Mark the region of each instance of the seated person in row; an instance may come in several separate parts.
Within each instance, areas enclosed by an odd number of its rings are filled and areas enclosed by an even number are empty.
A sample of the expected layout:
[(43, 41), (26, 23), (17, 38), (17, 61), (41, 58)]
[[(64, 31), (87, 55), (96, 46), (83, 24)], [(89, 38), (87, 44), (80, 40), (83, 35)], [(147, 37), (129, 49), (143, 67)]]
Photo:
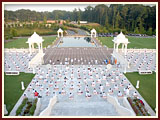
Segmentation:
[(117, 84), (115, 84), (114, 87), (115, 90), (118, 90), (119, 89)]
[(51, 80), (49, 83), (49, 87), (52, 87), (53, 86), (53, 82)]
[(101, 83), (99, 88), (102, 93), (104, 88), (102, 84)]
[(73, 90), (74, 88), (73, 83), (70, 87), (70, 90)]
[(90, 91), (86, 91), (86, 96), (87, 98), (91, 97), (90, 93), (88, 92)]
[(32, 89), (32, 85), (30, 84), (28, 88), (28, 92), (29, 91)]
[(50, 95), (49, 94), (49, 90), (50, 89), (46, 88), (46, 96)]
[(95, 81), (92, 81), (91, 85), (93, 86), (91, 87), (95, 87)]
[(80, 81), (79, 81), (77, 86), (80, 87), (81, 87), (81, 85)]
[(96, 87), (95, 89), (94, 87), (93, 94), (97, 94)]
[(104, 80), (106, 80), (106, 76), (104, 74), (103, 79)]
[(89, 91), (88, 87), (90, 86), (86, 85), (85, 87), (85, 91)]
[(139, 96), (138, 95), (136, 91), (133, 93), (134, 98), (135, 97)]
[(124, 86), (123, 82), (120, 82), (120, 86)]
[(107, 97), (105, 93), (106, 92), (103, 92), (102, 97), (105, 98)]
[(62, 95), (64, 95), (66, 94), (66, 92), (62, 87), (62, 93), (61, 91)]
[(69, 99), (73, 99), (74, 95), (73, 97), (73, 93), (70, 93), (69, 95)]
[(113, 93), (113, 92), (112, 88), (109, 88), (108, 91), (108, 93)]
[(77, 93), (80, 95), (84, 92), (83, 91), (82, 92), (80, 88)]
[(44, 89), (43, 85), (40, 85), (40, 91), (42, 91)]
[(118, 93), (118, 97), (123, 97), (122, 93), (119, 91)]
[(59, 88), (56, 84), (54, 88), (55, 90), (59, 90)]
[(106, 86), (109, 86), (110, 85), (107, 79), (106, 84)]
[(101, 79), (100, 78), (95, 82), (100, 83), (101, 83)]

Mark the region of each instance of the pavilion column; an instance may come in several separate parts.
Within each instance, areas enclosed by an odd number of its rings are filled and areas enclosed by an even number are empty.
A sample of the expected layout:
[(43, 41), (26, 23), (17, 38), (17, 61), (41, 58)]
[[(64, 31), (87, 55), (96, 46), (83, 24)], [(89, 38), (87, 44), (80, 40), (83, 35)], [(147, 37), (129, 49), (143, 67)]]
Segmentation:
[(91, 33), (91, 38), (92, 36), (92, 31)]
[(115, 42), (114, 44), (114, 51), (115, 49)]
[(43, 48), (42, 43), (41, 41), (41, 50), (43, 53)]
[(63, 37), (63, 32), (61, 32), (61, 37)]
[(124, 44), (122, 44), (122, 52), (124, 52)]
[(38, 45), (39, 51), (40, 53), (40, 42)]
[(125, 44), (125, 56), (127, 52), (127, 44)]
[(29, 42), (29, 47), (30, 55), (32, 51), (31, 50), (31, 44)]
[(32, 50), (34, 53), (34, 42), (32, 45)]
[(59, 37), (59, 31), (58, 33), (58, 39)]
[(96, 37), (96, 32), (95, 35), (94, 37)]
[(116, 48), (116, 52), (118, 52), (118, 48), (119, 44), (117, 44)]

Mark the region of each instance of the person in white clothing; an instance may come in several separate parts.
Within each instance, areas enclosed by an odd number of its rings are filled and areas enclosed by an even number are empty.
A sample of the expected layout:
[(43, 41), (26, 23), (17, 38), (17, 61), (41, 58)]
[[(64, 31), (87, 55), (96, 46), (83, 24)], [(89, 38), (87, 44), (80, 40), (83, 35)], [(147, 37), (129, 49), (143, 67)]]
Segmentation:
[(113, 93), (113, 92), (112, 88), (109, 88), (108, 91), (109, 93)]
[(46, 88), (46, 93), (47, 97), (49, 94), (49, 90), (50, 89)]
[(139, 96), (138, 95), (136, 91), (133, 93), (134, 98), (135, 97)]
[(88, 98), (92, 96), (90, 94), (89, 91), (86, 92), (86, 97)]
[(73, 90), (74, 88), (73, 83), (70, 87), (70, 90)]
[(97, 81), (97, 83), (101, 83), (101, 79), (99, 78)]
[(105, 98), (107, 97), (105, 93), (104, 91), (102, 97)]
[(78, 91), (78, 93), (79, 95), (83, 93), (80, 88)]
[(96, 87), (95, 89), (94, 87), (93, 94), (97, 94)]
[(106, 84), (106, 86), (109, 86), (110, 85), (107, 79)]
[(73, 93), (70, 93), (69, 95), (69, 99), (73, 99)]
[(44, 89), (43, 85), (39, 85), (42, 87), (40, 87), (40, 91), (42, 91)]
[(95, 85), (95, 81), (91, 81), (93, 82), (91, 84), (93, 88)]
[(62, 87), (62, 93), (61, 91), (62, 95), (64, 95), (66, 94), (66, 92)]
[(129, 92), (130, 92), (128, 88), (126, 90), (126, 95), (129, 96)]
[(114, 87), (117, 91), (118, 88), (118, 85), (116, 84), (115, 83)]
[(100, 90), (102, 93), (104, 88), (102, 87), (104, 86), (100, 84)]
[(106, 80), (106, 76), (104, 74), (103, 76), (103, 80)]
[(123, 96), (121, 92), (119, 90), (118, 95), (118, 97), (122, 97)]

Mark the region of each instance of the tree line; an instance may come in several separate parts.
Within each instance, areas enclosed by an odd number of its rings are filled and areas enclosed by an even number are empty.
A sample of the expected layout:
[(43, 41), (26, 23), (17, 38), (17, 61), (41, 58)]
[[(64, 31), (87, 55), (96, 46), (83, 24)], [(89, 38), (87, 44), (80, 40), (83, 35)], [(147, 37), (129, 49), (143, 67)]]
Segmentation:
[(15, 11), (9, 11), (5, 10), (4, 13), (5, 20), (6, 22), (12, 20), (12, 21), (19, 20), (20, 22), (29, 21), (38, 21), (55, 20), (59, 20), (61, 19), (69, 21), (83, 21), (94, 22), (98, 23), (106, 28), (108, 31), (123, 30), (133, 33), (149, 34), (151, 35), (156, 33), (156, 6), (146, 6), (138, 4), (112, 4), (108, 6), (103, 4), (99, 4), (94, 7), (90, 6), (87, 6), (83, 12), (81, 9), (75, 9), (71, 12), (69, 11), (59, 10), (55, 10), (51, 12), (39, 12), (28, 10), (23, 9)]

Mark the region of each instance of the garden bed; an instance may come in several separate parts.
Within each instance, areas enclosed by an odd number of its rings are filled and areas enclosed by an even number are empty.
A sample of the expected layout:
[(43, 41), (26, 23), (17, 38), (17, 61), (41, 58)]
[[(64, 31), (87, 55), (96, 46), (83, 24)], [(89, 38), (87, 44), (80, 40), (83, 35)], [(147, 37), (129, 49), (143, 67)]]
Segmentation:
[(139, 116), (150, 116), (150, 115), (146, 109), (145, 108), (144, 103), (143, 105), (140, 101), (140, 99), (128, 97), (127, 99), (129, 102), (132, 108), (138, 117)]
[(37, 98), (35, 99), (31, 99), (25, 98), (22, 102), (22, 103), (18, 108), (16, 112), (16, 116), (33, 116), (36, 108), (38, 98), (37, 100)]

